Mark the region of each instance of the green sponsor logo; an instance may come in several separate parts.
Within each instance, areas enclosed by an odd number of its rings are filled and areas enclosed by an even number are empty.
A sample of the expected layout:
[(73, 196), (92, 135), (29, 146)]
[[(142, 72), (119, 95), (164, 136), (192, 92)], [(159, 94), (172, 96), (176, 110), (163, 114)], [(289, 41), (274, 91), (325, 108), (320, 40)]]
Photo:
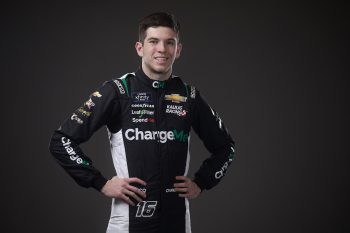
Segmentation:
[(188, 139), (189, 134), (187, 134), (182, 130), (178, 132), (176, 129), (172, 129), (174, 130), (172, 131), (174, 134), (175, 140), (177, 140), (181, 142), (186, 142)]
[(127, 129), (124, 134), (126, 139), (132, 141), (136, 140), (137, 141), (142, 140), (140, 141), (147, 140), (156, 140), (160, 142), (161, 143), (166, 143), (168, 140), (173, 141), (173, 140), (185, 143), (188, 139), (189, 134), (182, 130), (180, 131), (174, 129), (170, 131), (142, 131), (138, 129), (140, 128), (136, 128), (134, 129)]
[(73, 161), (74, 161), (78, 164), (82, 164), (88, 166), (89, 164), (90, 163), (86, 161), (81, 158), (80, 155), (77, 154), (74, 149), (71, 145), (71, 143), (70, 139), (66, 138), (67, 137), (62, 137), (61, 140), (62, 144), (66, 151), (69, 156), (70, 160)]

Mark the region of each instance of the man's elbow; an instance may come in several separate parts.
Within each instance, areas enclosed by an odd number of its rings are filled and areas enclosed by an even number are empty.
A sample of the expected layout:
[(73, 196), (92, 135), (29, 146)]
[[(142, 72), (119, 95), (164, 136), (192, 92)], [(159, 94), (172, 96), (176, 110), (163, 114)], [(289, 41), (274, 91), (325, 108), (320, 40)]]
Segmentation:
[(50, 139), (48, 148), (50, 153), (53, 155), (57, 152), (58, 146), (61, 145), (60, 141), (61, 135), (56, 131), (54, 131)]

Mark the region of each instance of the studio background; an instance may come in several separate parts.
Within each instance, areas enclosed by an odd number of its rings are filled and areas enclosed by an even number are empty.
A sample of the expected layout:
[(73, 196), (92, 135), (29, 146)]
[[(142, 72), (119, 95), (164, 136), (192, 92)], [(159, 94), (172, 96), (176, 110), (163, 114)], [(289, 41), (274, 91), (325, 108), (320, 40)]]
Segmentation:
[[(53, 159), (48, 150), (48, 144), (52, 133), (97, 87), (114, 76), (134, 71), (140, 63), (134, 48), (139, 20), (144, 16), (155, 11), (173, 12), (181, 22), (181, 41), (184, 47), (181, 58), (174, 64), (174, 73), (196, 86), (219, 113), (236, 142), (236, 158), (226, 176), (218, 186), (190, 202), (193, 232), (277, 233), (284, 232), (350, 232), (349, 211), (349, 100), (349, 28), (347, 23), (349, 8), (345, 3), (318, 1), (309, 4), (290, 1), (215, 1), (207, 4), (193, 1), (109, 1), (92, 3), (53, 1), (42, 2), (26, 1), (1, 6), (1, 117), (2, 121), (1, 154), (1, 232), (48, 232), (52, 233), (73, 232), (105, 232), (110, 212), (111, 200), (94, 190), (79, 187)], [(90, 141), (81, 146), (107, 178), (113, 176), (114, 172), (105, 128), (101, 128)], [(195, 172), (204, 158), (209, 156), (196, 136), (193, 137), (190, 175)]]

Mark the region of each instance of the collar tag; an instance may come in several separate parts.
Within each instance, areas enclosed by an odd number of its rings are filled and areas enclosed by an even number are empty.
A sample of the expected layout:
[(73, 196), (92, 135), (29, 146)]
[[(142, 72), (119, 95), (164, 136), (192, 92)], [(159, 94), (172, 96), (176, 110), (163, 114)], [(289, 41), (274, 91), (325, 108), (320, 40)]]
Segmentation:
[(161, 88), (161, 89), (165, 87), (165, 82), (163, 81), (153, 81), (153, 82), (152, 84), (153, 88), (159, 89), (157, 88)]

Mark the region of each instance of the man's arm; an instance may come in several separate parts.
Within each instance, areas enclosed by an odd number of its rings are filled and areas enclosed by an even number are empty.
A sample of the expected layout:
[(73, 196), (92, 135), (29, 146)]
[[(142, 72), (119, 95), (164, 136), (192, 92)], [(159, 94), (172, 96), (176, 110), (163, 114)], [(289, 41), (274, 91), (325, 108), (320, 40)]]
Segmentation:
[(225, 174), (234, 157), (234, 142), (229, 134), (217, 112), (210, 107), (197, 90), (191, 96), (194, 100), (194, 108), (192, 120), (192, 127), (204, 144), (207, 149), (211, 154), (211, 156), (204, 160), (199, 170), (195, 174), (194, 182), (198, 185), (201, 190), (209, 189), (217, 185)]
[(104, 125), (108, 125), (111, 119), (118, 119), (119, 115), (119, 98), (117, 93), (119, 89), (116, 86), (114, 82), (107, 82), (99, 89), (90, 95), (86, 102), (71, 115), (62, 125), (59, 129), (55, 131), (51, 139), (49, 149), (57, 161), (78, 184), (84, 187), (92, 187), (101, 192), (108, 197), (118, 198), (131, 205), (136, 205), (131, 198), (137, 201), (141, 201), (141, 197), (145, 198), (146, 194), (129, 183), (138, 183), (146, 186), (145, 182), (137, 178), (122, 178), (115, 176), (108, 180), (93, 165), (91, 159), (84, 154), (79, 145), (89, 139), (97, 129)]
[(79, 146), (79, 144), (88, 140), (96, 130), (97, 130), (102, 126), (107, 124), (111, 116), (116, 114), (117, 94), (113, 82), (106, 82), (103, 86), (89, 96), (84, 104), (80, 107), (53, 133), (49, 147), (50, 151), (57, 161), (78, 184), (84, 187), (92, 187), (99, 191), (106, 184), (107, 180), (94, 166), (90, 158), (86, 156)]

